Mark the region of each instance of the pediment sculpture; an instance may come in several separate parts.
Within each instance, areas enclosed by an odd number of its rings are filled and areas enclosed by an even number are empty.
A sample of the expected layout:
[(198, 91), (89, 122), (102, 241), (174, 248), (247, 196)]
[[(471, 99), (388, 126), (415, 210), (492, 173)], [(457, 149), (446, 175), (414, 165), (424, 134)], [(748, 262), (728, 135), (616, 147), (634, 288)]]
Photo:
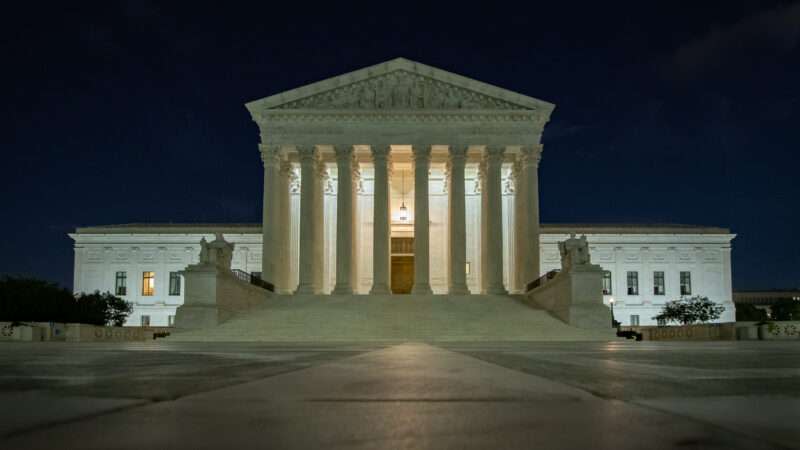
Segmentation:
[(296, 100), (280, 105), (276, 109), (375, 109), (379, 110), (392, 109), (407, 109), (416, 110), (420, 109), (443, 110), (474, 109), (528, 109), (519, 105), (448, 83), (403, 70), (399, 70)]

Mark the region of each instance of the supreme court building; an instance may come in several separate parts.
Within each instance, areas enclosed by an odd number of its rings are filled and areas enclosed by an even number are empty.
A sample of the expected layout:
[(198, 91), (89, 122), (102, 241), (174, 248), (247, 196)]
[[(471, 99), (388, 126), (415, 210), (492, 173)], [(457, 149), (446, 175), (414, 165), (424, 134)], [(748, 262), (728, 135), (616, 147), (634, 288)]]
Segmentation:
[(538, 174), (543, 154), (541, 137), (555, 105), (415, 62), (400, 58), (251, 102), (246, 105), (260, 132), (259, 150), (264, 171), (262, 224), (135, 224), (83, 227), (71, 235), (75, 242), (75, 291), (109, 290), (135, 303), (131, 324), (169, 325), (182, 298), (180, 271), (197, 260), (200, 239), (220, 233), (234, 245), (233, 268), (256, 274), (274, 285), (277, 295), (378, 295), (399, 294), (422, 295), (519, 294), (544, 273), (561, 267), (557, 243), (574, 233), (587, 235), (593, 263), (603, 267), (604, 302), (614, 298), (621, 323), (647, 325), (665, 302), (687, 295), (704, 295), (727, 307), (722, 321), (732, 321), (731, 242), (734, 237), (726, 228), (681, 225), (571, 224), (540, 224)]

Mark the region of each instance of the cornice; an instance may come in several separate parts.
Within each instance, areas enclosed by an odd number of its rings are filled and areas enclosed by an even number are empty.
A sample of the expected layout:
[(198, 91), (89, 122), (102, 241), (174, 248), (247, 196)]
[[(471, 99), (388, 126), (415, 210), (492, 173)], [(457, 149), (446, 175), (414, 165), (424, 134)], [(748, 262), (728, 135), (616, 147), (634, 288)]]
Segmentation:
[(258, 124), (268, 126), (275, 123), (309, 122), (314, 123), (384, 123), (388, 122), (403, 123), (486, 123), (509, 122), (528, 123), (542, 128), (547, 122), (550, 117), (538, 111), (526, 110), (461, 110), (457, 111), (443, 110), (332, 110), (301, 109), (299, 110), (270, 110), (259, 116)]

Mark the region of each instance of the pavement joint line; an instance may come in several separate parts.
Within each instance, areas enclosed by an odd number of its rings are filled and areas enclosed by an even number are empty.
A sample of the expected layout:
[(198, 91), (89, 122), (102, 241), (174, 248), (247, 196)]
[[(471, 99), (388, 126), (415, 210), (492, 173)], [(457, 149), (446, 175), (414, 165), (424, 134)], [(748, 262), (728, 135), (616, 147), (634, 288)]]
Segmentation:
[(112, 414), (124, 412), (145, 406), (151, 405), (159, 402), (145, 399), (137, 403), (118, 407), (66, 419), (49, 421), (26, 427), (22, 427), (4, 434), (2, 438), (11, 438), (64, 425), (92, 419)]
[(122, 406), (79, 416), (60, 420), (48, 421), (34, 425), (19, 428), (0, 436), (3, 438), (12, 438), (73, 423), (90, 420), (104, 416), (127, 412), (135, 409), (157, 404), (161, 403), (172, 402), (198, 395), (238, 386), (259, 382), (272, 377), (308, 369), (322, 365), (333, 363), (342, 359), (355, 358), (371, 352), (382, 350), (389, 347), (380, 347), (382, 348), (365, 349), (357, 351), (353, 354), (330, 360), (325, 361), (319, 364), (307, 364), (294, 367), (254, 379), (250, 379), (242, 382), (228, 384), (214, 388), (204, 390), (200, 390), (184, 395), (170, 398), (148, 399), (142, 399), (136, 398), (139, 402), (134, 404)]
[(723, 425), (712, 422), (666, 409), (659, 408), (649, 404), (641, 403), (633, 399), (629, 401), (619, 400), (631, 404), (651, 410), (703, 424), (703, 425), (728, 432), (750, 439), (762, 440), (779, 449), (790, 450), (795, 449), (795, 447), (786, 446), (761, 435), (747, 433), (740, 428), (730, 428)]
[(501, 367), (517, 371), (531, 376), (542, 377), (552, 382), (578, 389), (600, 399), (608, 401), (617, 402), (636, 406), (637, 407), (654, 411), (671, 416), (680, 418), (722, 431), (729, 432), (748, 439), (752, 439), (763, 440), (779, 449), (787, 450), (791, 450), (795, 447), (789, 447), (773, 441), (760, 435), (746, 433), (740, 429), (736, 428), (729, 428), (719, 424), (669, 410), (660, 408), (644, 403), (640, 403), (634, 399), (627, 400), (604, 394), (577, 384), (571, 383), (558, 378), (558, 380), (545, 377), (520, 367), (512, 366), (505, 366), (496, 362), (462, 351), (444, 349), (444, 350), (453, 351), (468, 357), (470, 357)]

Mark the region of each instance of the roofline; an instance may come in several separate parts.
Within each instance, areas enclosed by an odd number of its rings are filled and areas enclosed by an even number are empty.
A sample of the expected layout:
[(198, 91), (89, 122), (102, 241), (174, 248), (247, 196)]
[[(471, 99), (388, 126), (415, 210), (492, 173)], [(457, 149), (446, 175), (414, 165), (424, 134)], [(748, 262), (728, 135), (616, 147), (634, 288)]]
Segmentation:
[(404, 58), (399, 57), (384, 62), (335, 76), (245, 103), (247, 110), (254, 116), (262, 109), (269, 109), (277, 106), (371, 78), (398, 70), (405, 70), (444, 82), (458, 85), (466, 89), (470, 89), (480, 93), (519, 105), (523, 108), (542, 109), (550, 115), (555, 108), (555, 104), (483, 82)]
[[(77, 235), (84, 234), (174, 234), (213, 233), (217, 232), (234, 234), (251, 233), (260, 233), (262, 223), (132, 223), (128, 224), (116, 224), (81, 227), (77, 227), (73, 234)], [(674, 224), (541, 224), (540, 229), (543, 234), (690, 234), (719, 235), (731, 235), (730, 229), (719, 227), (696, 225)]]

